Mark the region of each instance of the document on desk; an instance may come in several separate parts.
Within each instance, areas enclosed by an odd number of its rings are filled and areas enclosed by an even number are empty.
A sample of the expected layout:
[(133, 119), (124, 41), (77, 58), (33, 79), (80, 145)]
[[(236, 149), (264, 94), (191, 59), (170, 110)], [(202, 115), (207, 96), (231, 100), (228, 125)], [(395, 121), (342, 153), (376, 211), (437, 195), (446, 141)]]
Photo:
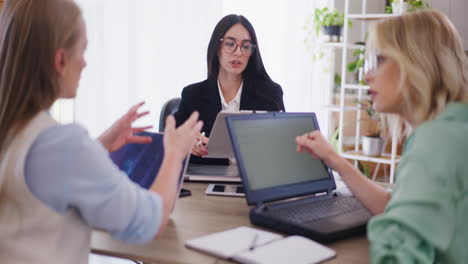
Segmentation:
[(333, 250), (311, 240), (307, 238), (299, 236), (290, 236), (285, 238), (278, 234), (249, 227), (242, 226), (237, 228), (204, 236), (186, 241), (185, 245), (190, 248), (212, 255), (226, 259), (231, 259), (241, 263), (249, 264), (252, 263), (258, 264), (263, 263), (273, 264), (280, 263), (318, 263), (334, 257), (337, 254)]

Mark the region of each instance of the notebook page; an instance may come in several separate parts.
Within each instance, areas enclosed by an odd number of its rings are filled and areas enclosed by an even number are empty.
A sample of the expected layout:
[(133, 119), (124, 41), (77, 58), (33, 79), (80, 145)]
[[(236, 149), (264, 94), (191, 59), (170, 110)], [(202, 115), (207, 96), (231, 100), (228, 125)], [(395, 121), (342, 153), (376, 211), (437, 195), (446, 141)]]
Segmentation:
[(247, 250), (252, 246), (252, 242), (256, 236), (255, 245), (260, 246), (275, 240), (283, 238), (283, 236), (270, 232), (264, 231), (249, 227), (243, 226), (236, 228), (204, 236), (186, 241), (185, 245), (190, 248), (202, 251), (212, 255), (218, 256), (224, 258), (228, 258), (232, 257), (240, 252)]
[(299, 236), (292, 236), (258, 247), (252, 250), (248, 250), (240, 253), (233, 257), (233, 259), (239, 262), (247, 264), (258, 264), (262, 263), (275, 264), (282, 264), (286, 263), (303, 264), (318, 263), (334, 257), (336, 255), (335, 251), (316, 242), (307, 238)]

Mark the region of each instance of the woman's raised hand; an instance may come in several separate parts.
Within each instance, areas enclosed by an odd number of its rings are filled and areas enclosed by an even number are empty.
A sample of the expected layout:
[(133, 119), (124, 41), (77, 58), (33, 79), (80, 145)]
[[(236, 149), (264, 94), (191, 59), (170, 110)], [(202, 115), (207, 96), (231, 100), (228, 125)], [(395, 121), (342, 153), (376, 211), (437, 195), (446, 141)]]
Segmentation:
[(153, 127), (152, 126), (136, 127), (132, 127), (132, 125), (135, 121), (143, 116), (147, 115), (149, 111), (138, 113), (138, 109), (144, 104), (144, 102), (140, 102), (129, 109), (123, 116), (113, 123), (111, 127), (106, 130), (98, 139), (109, 152), (115, 151), (119, 149), (123, 146), (128, 143), (138, 143), (142, 144), (151, 142), (151, 137), (147, 136), (140, 136), (134, 134), (140, 132), (147, 130)]
[(194, 112), (184, 123), (177, 128), (175, 127), (176, 123), (174, 117), (171, 115), (168, 116), (166, 120), (166, 126), (164, 134), (164, 146), (166, 153), (165, 155), (171, 156), (173, 155), (179, 160), (183, 160), (191, 150), (196, 143), (203, 125), (203, 122), (198, 120), (199, 115), (198, 112)]

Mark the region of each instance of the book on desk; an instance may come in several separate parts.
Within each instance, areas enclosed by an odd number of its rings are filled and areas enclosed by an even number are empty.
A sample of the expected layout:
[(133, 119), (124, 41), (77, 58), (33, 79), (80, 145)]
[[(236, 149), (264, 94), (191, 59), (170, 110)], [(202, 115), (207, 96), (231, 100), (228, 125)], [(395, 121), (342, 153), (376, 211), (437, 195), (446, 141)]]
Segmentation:
[(336, 255), (335, 251), (331, 249), (304, 237), (298, 236), (291, 236), (284, 238), (282, 235), (245, 226), (240, 227), (204, 236), (186, 241), (186, 247), (225, 259), (233, 260), (242, 263), (267, 263), (271, 264), (280, 263), (318, 263), (332, 258)]

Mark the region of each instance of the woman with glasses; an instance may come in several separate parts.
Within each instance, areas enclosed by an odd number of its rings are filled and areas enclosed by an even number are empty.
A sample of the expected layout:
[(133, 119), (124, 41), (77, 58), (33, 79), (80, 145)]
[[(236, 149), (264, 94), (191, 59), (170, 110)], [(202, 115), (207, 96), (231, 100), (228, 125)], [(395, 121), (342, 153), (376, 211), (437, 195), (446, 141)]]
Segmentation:
[[(222, 110), (232, 111), (247, 110), (284, 111), (283, 94), (281, 87), (271, 80), (264, 67), (260, 53), (259, 46), (253, 26), (246, 18), (240, 15), (227, 15), (218, 22), (212, 34), (208, 47), (207, 58), (208, 78), (201, 82), (189, 85), (183, 89), (181, 103), (175, 117), (178, 125), (182, 124), (194, 110), (200, 112), (200, 118), (204, 123), (203, 131), (205, 136), (200, 135), (200, 140), (206, 144), (218, 112)], [(197, 144), (192, 150), (192, 154), (199, 157), (206, 155), (208, 150), (203, 144)], [(225, 159), (209, 159), (209, 164), (228, 164)], [(191, 162), (204, 163), (203, 159), (192, 156)]]
[(466, 225), (468, 215), (468, 60), (464, 53), (461, 38), (453, 25), (446, 16), (435, 10), (424, 10), (386, 19), (374, 25), (369, 35), (366, 81), (370, 87), (369, 93), (376, 111), (393, 114), (413, 130), (406, 140), (401, 160), (396, 173), (396, 182), (392, 193), (388, 193), (366, 178), (348, 162), (335, 152), (318, 131), (313, 131), (296, 138), (298, 151), (306, 150), (315, 158), (321, 159), (331, 168), (337, 171), (352, 192), (370, 212), (376, 215), (368, 224), (368, 238), (371, 244), (371, 263), (468, 263), (468, 229)]

